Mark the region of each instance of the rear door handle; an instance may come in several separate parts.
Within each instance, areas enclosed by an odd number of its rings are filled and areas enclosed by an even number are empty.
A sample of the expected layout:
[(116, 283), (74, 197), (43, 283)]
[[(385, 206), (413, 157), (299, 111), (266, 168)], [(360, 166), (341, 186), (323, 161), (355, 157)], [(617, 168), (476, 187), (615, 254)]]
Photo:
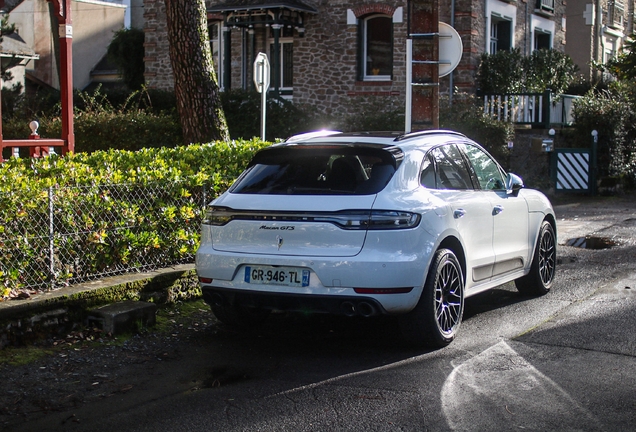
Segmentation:
[(492, 215), (495, 216), (503, 212), (504, 211), (504, 207), (500, 205), (497, 205), (493, 208)]
[(460, 208), (455, 210), (454, 211), (454, 218), (457, 219), (462, 218), (466, 213), (466, 211), (464, 209)]

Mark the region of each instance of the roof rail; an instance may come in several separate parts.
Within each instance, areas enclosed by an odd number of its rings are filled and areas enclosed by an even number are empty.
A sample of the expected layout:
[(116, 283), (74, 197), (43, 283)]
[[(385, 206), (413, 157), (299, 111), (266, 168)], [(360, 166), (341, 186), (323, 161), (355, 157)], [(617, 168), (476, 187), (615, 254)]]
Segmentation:
[(418, 131), (406, 133), (397, 137), (396, 137), (394, 141), (401, 141), (412, 138), (423, 136), (441, 134), (449, 134), (456, 135), (462, 137), (467, 137), (463, 134), (458, 132), (447, 130), (443, 130), (428, 130)]

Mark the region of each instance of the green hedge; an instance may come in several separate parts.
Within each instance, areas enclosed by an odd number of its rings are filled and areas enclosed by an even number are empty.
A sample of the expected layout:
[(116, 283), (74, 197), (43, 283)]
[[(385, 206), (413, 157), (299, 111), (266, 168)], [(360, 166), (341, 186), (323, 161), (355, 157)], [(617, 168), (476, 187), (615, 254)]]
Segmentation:
[[(74, 117), (75, 152), (89, 152), (114, 149), (125, 150), (139, 150), (143, 148), (173, 147), (181, 143), (181, 127), (176, 116), (168, 114), (155, 114), (141, 111), (127, 113), (115, 112), (88, 113), (78, 112)], [(26, 139), (31, 132), (26, 121), (14, 118), (8, 121), (3, 122), (3, 135), (5, 139)], [(38, 133), (45, 138), (61, 138), (61, 119), (57, 117), (39, 119), (40, 126)], [(5, 157), (10, 156), (5, 149)]]
[[(269, 144), (254, 140), (170, 148), (144, 149), (136, 152), (111, 150), (72, 154), (64, 158), (57, 156), (40, 159), (12, 159), (0, 165), (0, 297), (5, 297), (13, 290), (27, 287), (58, 286), (95, 274), (122, 272), (129, 268), (139, 268), (140, 263), (174, 264), (191, 258), (198, 247), (203, 203), (201, 194), (203, 187), (208, 201), (226, 189), (245, 167), (255, 151)], [(54, 205), (54, 274), (50, 274), (49, 241), (49, 205)]]
[(452, 106), (449, 102), (448, 98), (440, 98), (440, 127), (444, 129), (454, 130), (462, 133), (479, 143), (491, 153), (494, 157), (500, 161), (505, 160), (509, 153), (506, 143), (514, 137), (514, 129), (511, 123), (494, 119), (484, 115), (483, 108), (479, 103), (477, 98), (473, 96), (463, 95), (456, 95), (453, 99)]
[(603, 177), (613, 177), (620, 178), (624, 186), (632, 188), (636, 185), (636, 149), (634, 145), (636, 138), (636, 84), (618, 82), (613, 84), (605, 91), (590, 91), (583, 97), (575, 101), (574, 108), (575, 127), (572, 134), (579, 147), (588, 147), (591, 143), (591, 132), (595, 129), (598, 133), (598, 141), (597, 154), (599, 179)]

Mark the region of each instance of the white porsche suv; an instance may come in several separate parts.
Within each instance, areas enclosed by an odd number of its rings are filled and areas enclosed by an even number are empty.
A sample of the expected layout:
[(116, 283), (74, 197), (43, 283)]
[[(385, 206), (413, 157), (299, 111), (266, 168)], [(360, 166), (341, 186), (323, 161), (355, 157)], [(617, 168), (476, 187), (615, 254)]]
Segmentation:
[(415, 344), (441, 347), (451, 342), (460, 328), (465, 298), (513, 280), (521, 294), (538, 295), (547, 293), (553, 284), (556, 261), (556, 228), (554, 211), (548, 199), (538, 191), (525, 189), (520, 178), (506, 172), (482, 147), (461, 134), (448, 131), (426, 131), (407, 134), (389, 133), (309, 133), (259, 151), (231, 188), (208, 206), (202, 227), (201, 244), (196, 256), (196, 268), (203, 295), (219, 320), (230, 325), (254, 325), (273, 311), (298, 311), (368, 317), (383, 314), (398, 315), (403, 336)]

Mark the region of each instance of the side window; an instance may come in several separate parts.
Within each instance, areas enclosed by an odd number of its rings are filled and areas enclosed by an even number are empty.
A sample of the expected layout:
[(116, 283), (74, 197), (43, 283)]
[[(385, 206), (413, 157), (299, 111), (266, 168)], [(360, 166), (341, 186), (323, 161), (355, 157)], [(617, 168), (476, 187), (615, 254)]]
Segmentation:
[(372, 81), (377, 80), (391, 80), (393, 61), (393, 25), (391, 17), (383, 15), (372, 15), (367, 17), (360, 19), (359, 24), (359, 79)]
[(432, 159), (432, 157), (429, 153), (425, 158), (423, 163), (422, 170), (420, 177), (420, 184), (428, 189), (436, 189), (436, 185), (435, 166)]
[(453, 145), (445, 145), (431, 150), (430, 154), (434, 161), (436, 169), (436, 177), (435, 177), (437, 189), (463, 190), (474, 189), (469, 172), (464, 159), (460, 151)]
[(473, 145), (460, 144), (461, 149), (465, 152), (477, 178), (481, 189), (484, 190), (501, 190), (505, 189), (505, 185), (502, 173), (498, 165), (489, 155), (479, 148)]

